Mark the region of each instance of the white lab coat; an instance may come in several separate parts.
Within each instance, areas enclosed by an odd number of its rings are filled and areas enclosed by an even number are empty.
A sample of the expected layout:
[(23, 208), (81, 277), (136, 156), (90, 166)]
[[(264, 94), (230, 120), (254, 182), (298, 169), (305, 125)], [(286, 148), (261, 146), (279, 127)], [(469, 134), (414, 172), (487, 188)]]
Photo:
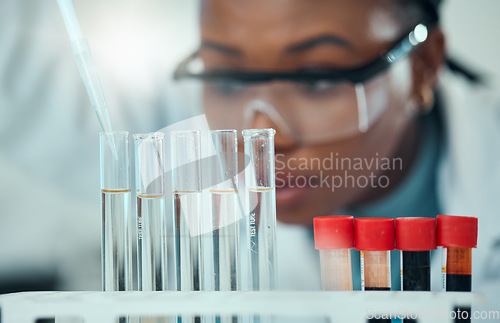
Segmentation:
[(469, 215), (478, 217), (478, 247), (473, 250), (472, 289), (477, 292), (486, 293), (489, 298), (489, 304), (486, 308), (500, 312), (500, 220), (498, 212), (500, 205), (500, 166), (498, 162), (500, 155), (500, 98), (482, 87), (473, 88), (463, 80), (447, 76), (443, 78), (443, 92), (445, 100), (445, 124), (448, 144), (443, 154), (439, 167), (438, 190), (439, 199), (445, 214)]

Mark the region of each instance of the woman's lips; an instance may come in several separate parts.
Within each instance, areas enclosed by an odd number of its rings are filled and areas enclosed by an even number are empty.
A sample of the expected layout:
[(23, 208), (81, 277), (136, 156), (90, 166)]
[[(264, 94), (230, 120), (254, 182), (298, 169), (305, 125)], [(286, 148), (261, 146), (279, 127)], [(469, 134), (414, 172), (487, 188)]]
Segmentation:
[[(302, 186), (294, 185), (294, 180), (292, 179), (297, 177), (296, 176), (287, 177), (286, 185), (277, 185), (276, 190), (276, 200), (277, 208), (288, 209), (296, 206), (303, 202), (307, 195), (307, 193), (312, 188), (308, 186)], [(286, 182), (283, 180), (277, 182), (277, 184), (282, 184)]]
[(300, 202), (300, 197), (304, 194), (300, 191), (303, 191), (305, 189), (296, 188), (285, 187), (281, 188), (277, 188), (276, 191), (276, 200), (277, 206), (278, 208), (283, 207), (285, 208), (294, 206)]

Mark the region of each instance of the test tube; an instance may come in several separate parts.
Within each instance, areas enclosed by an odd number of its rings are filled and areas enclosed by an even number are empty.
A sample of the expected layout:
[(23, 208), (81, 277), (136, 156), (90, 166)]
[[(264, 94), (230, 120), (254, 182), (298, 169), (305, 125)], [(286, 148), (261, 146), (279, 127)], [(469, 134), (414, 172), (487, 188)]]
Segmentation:
[(401, 250), (401, 291), (430, 291), (431, 278), (430, 269), (430, 250), (436, 249), (436, 222), (434, 218), (416, 218), (411, 217), (407, 218), (396, 218), (396, 249)]
[[(390, 291), (391, 288), (390, 251), (394, 249), (394, 219), (382, 217), (355, 218), (355, 249), (360, 251), (361, 289), (364, 291)], [(370, 322), (391, 322), (391, 319), (371, 319)]]
[(137, 209), (138, 240), (138, 278), (140, 291), (161, 291), (166, 283), (167, 275), (163, 274), (167, 268), (165, 226), (165, 205), (164, 172), (164, 134), (159, 132), (144, 134), (138, 134), (134, 135), (135, 146)]
[[(430, 291), (431, 283), (430, 250), (436, 249), (436, 222), (434, 218), (425, 218), (410, 217), (406, 218), (398, 218), (395, 220), (396, 226), (396, 249), (400, 250), (401, 270), (401, 291)], [(417, 320), (411, 319), (404, 319), (403, 322), (414, 322)]]
[(237, 130), (216, 130), (211, 132), (211, 136), (213, 141), (216, 154), (216, 168), (211, 172), (220, 178), (215, 179), (217, 184), (210, 190), (212, 207), (213, 245), (213, 256), (214, 254), (212, 274), (214, 281), (214, 290), (219, 291), (235, 291), (240, 290), (241, 284), (240, 263), (239, 223), (242, 218), (238, 196), (238, 168), (237, 145)]
[(249, 270), (249, 290), (272, 290), (276, 288), (276, 238), (275, 234), (276, 226), (275, 176), (274, 129), (252, 129), (243, 131), (245, 156), (250, 159), (245, 171), (245, 180), (248, 191), (248, 221), (247, 226), (248, 230)]
[[(102, 260), (102, 291), (124, 291), (132, 289), (132, 266), (130, 236), (130, 204), (131, 192), (129, 150), (129, 132), (109, 132), (100, 134), (100, 178), (102, 213), (102, 238), (101, 242)], [(108, 142), (109, 138), (114, 140), (116, 151), (112, 150)]]
[[(210, 180), (213, 185), (210, 190), (211, 203), (212, 239), (211, 244), (213, 252), (213, 258), (210, 264), (210, 272), (212, 279), (212, 289), (216, 291), (236, 291), (241, 290), (240, 230), (240, 223), (243, 219), (241, 203), (238, 194), (238, 161), (237, 130), (215, 130), (210, 132), (216, 158), (211, 159)], [(215, 322), (228, 323), (241, 321), (238, 316), (225, 315), (215, 318)]]
[[(476, 217), (437, 215), (437, 244), (442, 247), (442, 257), (443, 261), (442, 268), (444, 289), (447, 291), (470, 292), (472, 285), (471, 279), (472, 271), (472, 248), (477, 248), (478, 224), (478, 220)], [(458, 307), (454, 310), (455, 318), (455, 322), (471, 322), (471, 307)]]
[(201, 149), (201, 136), (199, 130), (188, 131), (171, 131), (171, 148), (174, 203), (175, 231), (177, 264), (177, 276), (178, 290), (187, 291), (198, 291), (203, 289), (204, 285), (203, 276), (204, 272), (203, 261), (203, 240), (201, 188), (201, 170), (200, 165)]
[(320, 252), (321, 271), (322, 289), (332, 291), (353, 291), (351, 263), (351, 250), (354, 246), (354, 229), (352, 216), (323, 216), (314, 218), (313, 222), (314, 230), (315, 248)]

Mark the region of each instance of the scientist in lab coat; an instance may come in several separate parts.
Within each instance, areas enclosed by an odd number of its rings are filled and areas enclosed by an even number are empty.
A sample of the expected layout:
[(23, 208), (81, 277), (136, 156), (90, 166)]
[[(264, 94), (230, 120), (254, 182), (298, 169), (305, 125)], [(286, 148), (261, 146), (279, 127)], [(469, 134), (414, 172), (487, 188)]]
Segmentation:
[[(314, 217), (335, 214), (349, 214), (357, 217), (378, 216), (401, 217), (434, 217), (438, 214), (474, 215), (479, 218), (479, 243), (473, 254), (473, 290), (487, 292), (499, 311), (500, 269), (496, 260), (500, 252), (500, 233), (498, 216), (500, 189), (499, 153), (500, 125), (500, 104), (480, 83), (477, 76), (447, 58), (444, 34), (439, 24), (439, 0), (332, 0), (315, 2), (296, 0), (277, 1), (261, 0), (252, 1), (202, 0), (201, 5), (201, 48), (178, 66), (176, 78), (196, 78), (204, 81), (204, 109), (210, 124), (215, 129), (276, 128), (276, 194), (278, 225), (279, 283), (284, 289), (320, 289), (319, 260), (314, 249), (312, 223)], [(433, 253), (433, 290), (440, 290), (440, 257)], [(399, 254), (393, 252), (392, 290), (399, 290)], [(359, 289), (359, 255), (354, 251), (353, 261), (355, 289)], [(199, 59), (203, 62), (204, 70), (199, 70)]]

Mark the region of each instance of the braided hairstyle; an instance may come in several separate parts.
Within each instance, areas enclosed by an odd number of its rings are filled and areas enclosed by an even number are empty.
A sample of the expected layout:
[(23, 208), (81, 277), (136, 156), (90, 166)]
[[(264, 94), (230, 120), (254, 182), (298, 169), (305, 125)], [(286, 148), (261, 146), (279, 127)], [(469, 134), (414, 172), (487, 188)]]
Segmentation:
[[(404, 22), (408, 24), (408, 28), (419, 22), (424, 22), (438, 24), (440, 23), (440, 8), (443, 1), (441, 0), (392, 0), (396, 5), (397, 15), (403, 18)], [(460, 62), (451, 57), (447, 56), (445, 63), (448, 68), (453, 72), (464, 77), (472, 83), (483, 83), (483, 77), (478, 73), (471, 70)]]

